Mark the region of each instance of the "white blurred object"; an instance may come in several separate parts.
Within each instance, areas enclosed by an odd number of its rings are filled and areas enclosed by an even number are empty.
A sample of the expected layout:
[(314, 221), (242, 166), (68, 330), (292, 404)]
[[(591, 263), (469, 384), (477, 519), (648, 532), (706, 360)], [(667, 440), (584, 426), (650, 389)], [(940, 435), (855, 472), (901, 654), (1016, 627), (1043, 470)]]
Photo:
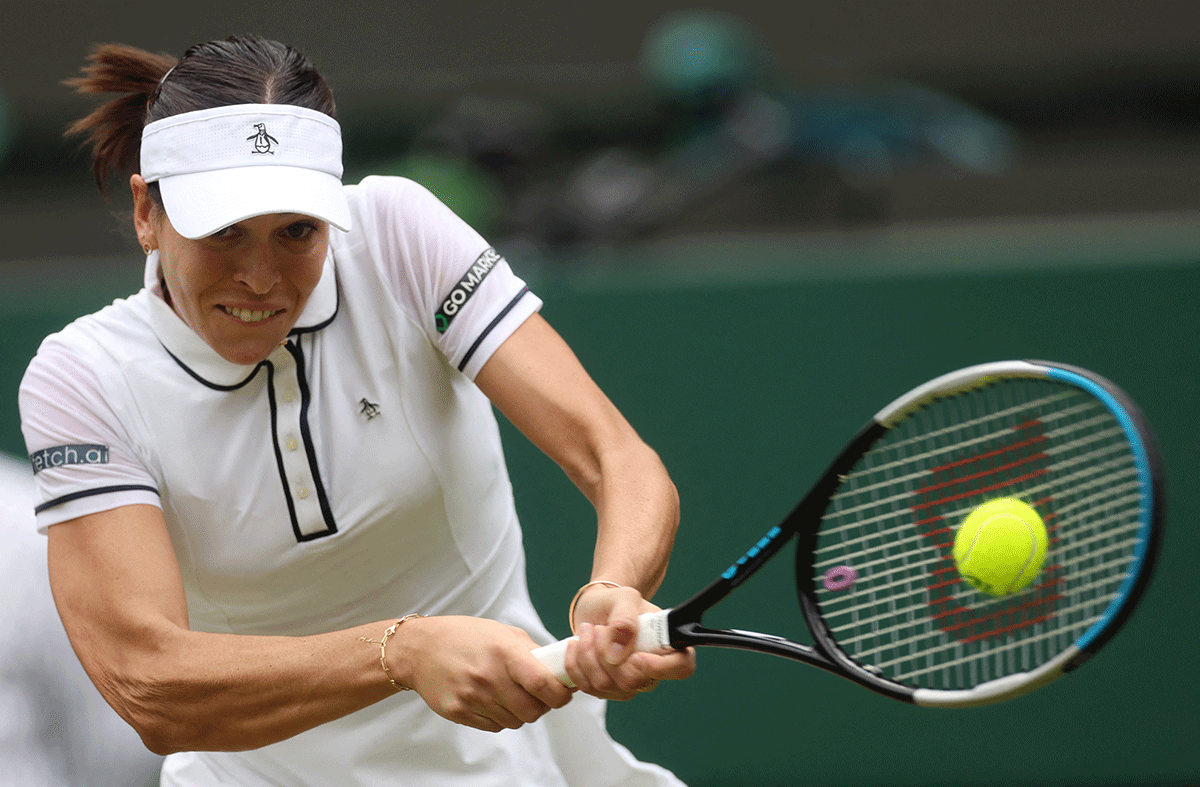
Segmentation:
[(0, 576), (4, 589), (2, 597), (6, 620), (0, 638), (0, 784), (24, 787), (140, 787), (157, 784), (162, 759), (146, 750), (135, 732), (105, 702), (83, 670), (68, 641), (52, 600), (47, 573), (47, 538), (36, 533), (33, 510), (33, 475), (29, 464), (0, 453)]

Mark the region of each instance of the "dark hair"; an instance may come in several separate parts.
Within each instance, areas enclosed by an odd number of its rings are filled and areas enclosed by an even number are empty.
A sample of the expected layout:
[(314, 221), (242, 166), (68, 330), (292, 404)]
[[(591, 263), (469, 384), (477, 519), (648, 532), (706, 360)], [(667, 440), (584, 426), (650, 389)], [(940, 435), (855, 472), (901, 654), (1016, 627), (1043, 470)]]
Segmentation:
[(271, 40), (251, 36), (212, 41), (190, 47), (179, 60), (119, 43), (95, 46), (79, 76), (64, 82), (84, 94), (124, 93), (68, 127), (67, 136), (84, 135), (84, 145), (92, 148), (92, 167), (98, 188), (105, 193), (108, 180), (119, 171), (138, 172), (142, 129), (151, 122), (190, 111), (247, 103), (286, 104), (305, 107), (336, 117), (336, 108), (330, 88), (305, 55), (293, 48)]

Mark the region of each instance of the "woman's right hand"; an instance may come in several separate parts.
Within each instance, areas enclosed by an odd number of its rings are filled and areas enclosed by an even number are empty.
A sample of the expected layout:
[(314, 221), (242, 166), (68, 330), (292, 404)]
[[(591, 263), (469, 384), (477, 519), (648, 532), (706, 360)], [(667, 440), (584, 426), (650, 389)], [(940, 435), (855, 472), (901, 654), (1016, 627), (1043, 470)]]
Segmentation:
[(516, 728), (536, 720), (551, 709), (563, 707), (571, 699), (573, 692), (561, 684), (530, 652), (539, 645), (523, 630), (487, 619), (457, 616), (413, 618), (403, 623), (389, 641), (386, 649), (389, 667), (399, 684), (413, 688), (436, 713), (456, 723), (491, 732)]

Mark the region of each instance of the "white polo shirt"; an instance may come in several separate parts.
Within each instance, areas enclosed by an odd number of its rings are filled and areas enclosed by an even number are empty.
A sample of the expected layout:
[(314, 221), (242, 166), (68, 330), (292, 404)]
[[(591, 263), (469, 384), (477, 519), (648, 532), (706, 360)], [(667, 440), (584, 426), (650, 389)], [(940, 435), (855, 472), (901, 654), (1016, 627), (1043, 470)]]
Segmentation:
[[(158, 293), (157, 254), (147, 258), (146, 288), (46, 338), (27, 371), (20, 390), (22, 425), (37, 480), (38, 529), (90, 513), (142, 502), (162, 507), (183, 578), (193, 630), (266, 635), (307, 635), (412, 613), (478, 615), (521, 626), (541, 642), (551, 641), (527, 597), (520, 530), (492, 407), (471, 380), (499, 345), (542, 304), (487, 243), (419, 185), (401, 178), (369, 178), (347, 189), (355, 230), (334, 233), (322, 277), (288, 340), (257, 366), (234, 365), (221, 358), (179, 319)], [(278, 744), (243, 753), (184, 753), (166, 758), (164, 785), (397, 784), (678, 785), (663, 769), (638, 763), (603, 731), (603, 705), (583, 696), (534, 725), (492, 736), (438, 718), (414, 693), (405, 693)]]

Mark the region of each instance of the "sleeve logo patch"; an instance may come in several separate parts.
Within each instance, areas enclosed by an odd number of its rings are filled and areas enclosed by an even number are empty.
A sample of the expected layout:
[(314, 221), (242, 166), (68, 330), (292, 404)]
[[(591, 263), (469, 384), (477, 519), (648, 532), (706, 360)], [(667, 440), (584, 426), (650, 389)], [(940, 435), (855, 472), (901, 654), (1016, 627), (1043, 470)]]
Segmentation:
[(460, 310), (471, 297), (485, 278), (503, 258), (492, 248), (487, 248), (476, 260), (443, 301), (435, 316), (435, 322), (438, 333), (444, 333)]
[(70, 465), (93, 464), (107, 464), (109, 460), (109, 447), (105, 445), (79, 444), (56, 446), (38, 451), (30, 455), (31, 462), (35, 473), (47, 469)]

